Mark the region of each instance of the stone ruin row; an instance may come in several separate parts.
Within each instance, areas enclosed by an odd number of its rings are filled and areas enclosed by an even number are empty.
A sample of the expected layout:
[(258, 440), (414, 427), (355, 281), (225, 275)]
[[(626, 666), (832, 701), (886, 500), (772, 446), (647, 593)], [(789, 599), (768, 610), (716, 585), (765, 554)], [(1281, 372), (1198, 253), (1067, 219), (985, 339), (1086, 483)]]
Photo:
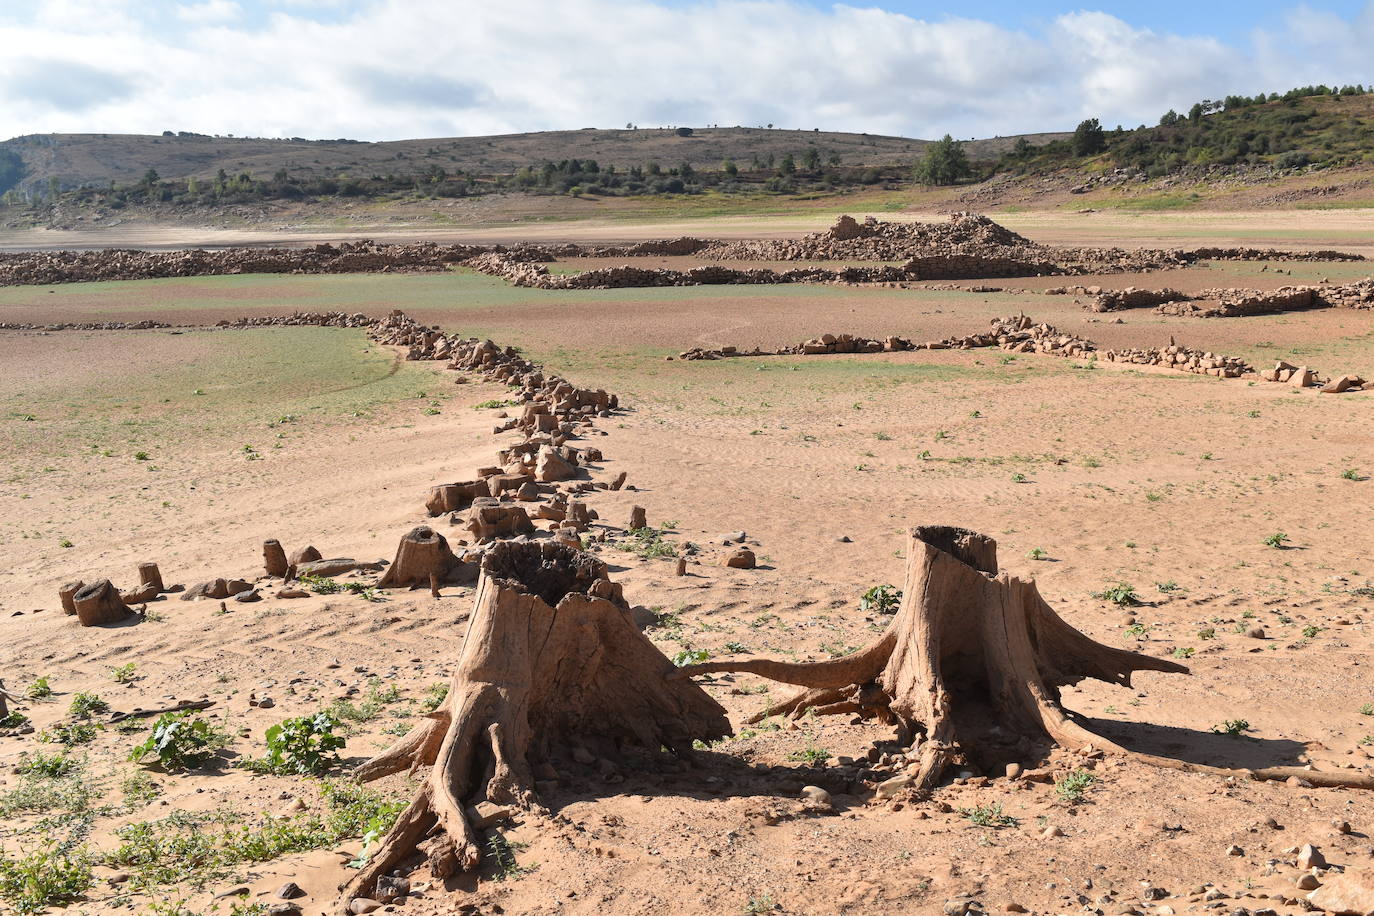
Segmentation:
[(1102, 350), (1092, 341), (1060, 330), (1049, 324), (1037, 324), (1025, 315), (993, 320), (990, 331), (923, 343), (896, 336), (879, 339), (827, 334), (790, 347), (769, 351), (760, 349), (744, 350), (731, 346), (714, 349), (694, 348), (680, 353), (677, 358), (689, 361), (751, 356), (809, 355), (891, 352), (918, 350), (996, 348), (1015, 353), (1036, 353), (1076, 359), (1100, 357), (1110, 362), (1151, 366), (1224, 378), (1236, 378), (1255, 372), (1262, 380), (1288, 383), (1298, 387), (1316, 387), (1326, 394), (1362, 390), (1366, 382), (1358, 376), (1347, 375), (1328, 381), (1310, 369), (1280, 362), (1275, 369), (1257, 373), (1245, 360), (1178, 345), (1172, 339), (1167, 347), (1112, 349)]
[[(556, 541), (581, 549), (583, 535), (600, 515), (584, 501), (588, 493), (624, 488), (627, 475), (623, 471), (609, 481), (595, 481), (589, 476), (603, 456), (597, 447), (569, 443), (589, 434), (606, 434), (594, 428), (594, 419), (608, 417), (619, 407), (618, 396), (599, 389), (581, 388), (529, 361), (513, 348), (500, 348), (490, 340), (466, 339), (421, 325), (398, 310), (381, 319), (340, 312), (299, 312), (289, 316), (253, 317), (221, 322), (220, 327), (303, 326), (364, 328), (376, 343), (404, 348), (408, 360), (448, 360), (447, 368), (509, 386), (520, 411), (512, 418), (503, 411), (493, 433), (520, 430), (523, 438), (497, 452), (495, 465), (479, 469), (475, 479), (432, 487), (425, 505), (430, 517), (449, 513), (450, 522), (468, 533), (457, 542), (463, 553), (454, 554), (443, 536), (422, 525), (403, 538), (397, 564), (366, 563), (347, 558), (324, 559), (314, 547), (301, 548), (288, 557), (277, 540), (263, 544), (267, 580), (282, 579), (277, 598), (305, 598), (309, 593), (288, 583), (301, 575), (333, 576), (351, 572), (385, 572), (376, 587), (426, 584), (407, 580), (392, 581), (409, 542), (437, 543), (445, 582), (473, 581), (486, 547), (499, 539), (528, 537), (536, 532), (536, 521), (544, 521)], [(85, 625), (111, 624), (135, 615), (132, 603), (149, 601), (165, 592), (180, 591), (184, 601), (199, 598), (261, 601), (260, 585), (240, 578), (215, 578), (188, 588), (163, 588), (155, 563), (138, 567), (144, 583), (137, 589), (121, 593), (108, 581), (66, 583), (58, 594), (64, 606)], [(635, 506), (629, 526), (646, 527), (644, 509)], [(727, 560), (738, 565), (737, 550)], [(430, 578), (431, 587), (437, 590), (439, 578)]]
[[(551, 289), (575, 289), (682, 285), (810, 282), (863, 283), (1124, 272), (1178, 267), (1206, 260), (1320, 261), (1363, 260), (1362, 256), (1332, 251), (1296, 252), (1242, 248), (1169, 249), (1063, 248), (1037, 244), (978, 214), (956, 213), (946, 223), (896, 223), (842, 216), (831, 229), (798, 239), (727, 242), (688, 238), (643, 242), (628, 246), (536, 245), (502, 246), (376, 243), (370, 240), (296, 248), (245, 248), (167, 251), (115, 250), (0, 253), (0, 286), (256, 273), (309, 274), (444, 270), (459, 263), (520, 285)], [(552, 275), (541, 264), (563, 257), (624, 258), (688, 255), (716, 261), (899, 261), (901, 266), (830, 268), (806, 267), (793, 270), (739, 270), (714, 264), (683, 271), (617, 267), (587, 271), (576, 275)]]
[[(1288, 286), (1275, 290), (1262, 290), (1227, 288), (1204, 290), (1194, 296), (1170, 289), (1151, 290), (1131, 288), (1099, 292), (1088, 306), (1090, 311), (1103, 312), (1153, 307), (1156, 312), (1163, 315), (1195, 317), (1243, 317), (1317, 308), (1339, 307), (1374, 310), (1374, 277), (1342, 285)], [(1199, 301), (1215, 301), (1216, 305), (1197, 305)]]

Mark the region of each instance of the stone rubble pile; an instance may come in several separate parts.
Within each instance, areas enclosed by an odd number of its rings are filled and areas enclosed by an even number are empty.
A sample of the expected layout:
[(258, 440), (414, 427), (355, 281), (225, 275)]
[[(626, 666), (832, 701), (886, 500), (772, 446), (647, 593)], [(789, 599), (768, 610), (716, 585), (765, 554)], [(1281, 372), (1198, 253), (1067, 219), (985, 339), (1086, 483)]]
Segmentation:
[(174, 328), (173, 324), (150, 320), (141, 320), (132, 322), (113, 321), (109, 322), (67, 322), (44, 324), (9, 322), (0, 322), (0, 330), (23, 331), (96, 331), (119, 330), (149, 330)]
[[(0, 253), (0, 286), (256, 273), (311, 274), (445, 270), (458, 263), (523, 286), (551, 289), (577, 289), (683, 285), (812, 282), (859, 283), (956, 280), (1045, 275), (1078, 275), (1179, 267), (1205, 260), (1333, 261), (1364, 259), (1359, 255), (1330, 251), (1303, 252), (1217, 248), (1161, 250), (1046, 246), (1031, 241), (981, 215), (957, 212), (945, 223), (897, 223), (843, 216), (830, 230), (791, 240), (717, 241), (685, 237), (617, 246), (587, 246), (574, 244), (501, 246), (377, 243), (370, 240), (296, 248), (283, 247), (161, 251), (117, 250)], [(739, 270), (711, 265), (680, 271), (622, 266), (554, 276), (541, 264), (569, 257), (632, 258), (693, 255), (711, 261), (889, 261), (901, 264), (843, 268), (806, 267), (795, 270)]]
[[(745, 350), (733, 346), (710, 349), (698, 347), (681, 352), (676, 358), (685, 361), (716, 360), (734, 357), (892, 352), (918, 350), (998, 348), (1008, 352), (1044, 354), (1074, 359), (1099, 358), (1116, 363), (1155, 366), (1171, 370), (1227, 378), (1236, 378), (1256, 372), (1245, 360), (1179, 345), (1171, 338), (1169, 346), (1101, 350), (1094, 342), (1043, 323), (1037, 323), (1024, 314), (993, 320), (989, 331), (922, 343), (895, 336), (879, 339), (827, 334), (790, 347), (769, 351), (759, 349)], [(1261, 379), (1289, 383), (1299, 387), (1316, 387), (1327, 393), (1363, 390), (1366, 381), (1350, 374), (1328, 382), (1309, 369), (1280, 362), (1275, 370), (1257, 373)]]
[[(1101, 312), (1153, 307), (1158, 314), (1191, 317), (1243, 317), (1317, 308), (1343, 307), (1347, 308), (1374, 309), (1374, 277), (1339, 286), (1327, 284), (1283, 287), (1276, 290), (1263, 290), (1236, 288), (1212, 288), (1190, 295), (1172, 289), (1146, 290), (1131, 288), (1104, 291), (1097, 287), (1088, 288), (1088, 292), (1096, 297), (1088, 306), (1090, 311)], [(1046, 294), (1063, 294), (1066, 288), (1046, 290)]]
[(387, 245), (365, 240), (353, 243), (324, 244), (298, 249), (276, 247), (151, 251), (126, 249), (0, 253), (0, 286), (54, 284), (58, 283), (259, 273), (324, 274), (441, 270), (488, 249), (482, 247), (461, 245), (443, 246), (433, 243)]

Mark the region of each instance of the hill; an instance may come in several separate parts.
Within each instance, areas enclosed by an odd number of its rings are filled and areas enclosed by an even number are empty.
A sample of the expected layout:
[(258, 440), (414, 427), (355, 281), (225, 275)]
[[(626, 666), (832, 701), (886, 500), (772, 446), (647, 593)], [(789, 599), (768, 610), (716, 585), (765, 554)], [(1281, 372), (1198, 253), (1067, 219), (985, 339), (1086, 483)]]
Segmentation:
[[(856, 167), (911, 165), (930, 141), (900, 137), (834, 132), (733, 127), (693, 129), (688, 137), (673, 129), (567, 130), (480, 137), (441, 138), (382, 142), (214, 137), (199, 135), (40, 134), (0, 142), (0, 193), (10, 188), (46, 196), (54, 181), (60, 189), (139, 183), (151, 169), (163, 180), (194, 178), (209, 182), (220, 172), (262, 179), (284, 172), (295, 180), (381, 175), (420, 176), (439, 170), (476, 177), (508, 175), (549, 162), (578, 159), (625, 169), (657, 163), (667, 170), (687, 163), (695, 169), (717, 169), (727, 159), (743, 168), (768, 168), (790, 155), (800, 160), (812, 148), (825, 161)], [(994, 159), (1014, 148), (1018, 136), (968, 141), (966, 148), (974, 159)], [(1026, 136), (1025, 141), (1039, 145), (1062, 139), (1068, 134), (1046, 133)], [(20, 168), (5, 172), (5, 160), (20, 162)]]

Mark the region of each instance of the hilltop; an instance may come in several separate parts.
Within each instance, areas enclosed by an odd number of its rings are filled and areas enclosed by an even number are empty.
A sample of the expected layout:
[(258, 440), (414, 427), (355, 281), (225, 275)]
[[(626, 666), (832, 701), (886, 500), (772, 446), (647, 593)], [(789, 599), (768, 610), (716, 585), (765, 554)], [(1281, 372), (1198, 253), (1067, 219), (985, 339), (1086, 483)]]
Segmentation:
[[(0, 155), (10, 153), (22, 162), (22, 170), (10, 184), (22, 191), (46, 193), (54, 178), (61, 189), (137, 183), (152, 169), (163, 180), (195, 178), (208, 183), (220, 172), (263, 180), (284, 170), (292, 179), (426, 175), (436, 170), (479, 177), (507, 175), (548, 162), (576, 159), (627, 169), (657, 163), (667, 170), (686, 163), (699, 170), (718, 169), (728, 159), (742, 168), (771, 168), (789, 155), (800, 159), (812, 148), (826, 161), (856, 167), (911, 165), (931, 141), (860, 133), (732, 127), (692, 129), (688, 137), (671, 128), (565, 130), (490, 136), (422, 139), (380, 142), (216, 137), (201, 135), (42, 134), (19, 137), (0, 143)], [(1019, 138), (1038, 146), (1069, 136), (1061, 132), (968, 141), (966, 148), (975, 159), (993, 159), (1012, 149)], [(0, 191), (8, 190), (0, 167)]]

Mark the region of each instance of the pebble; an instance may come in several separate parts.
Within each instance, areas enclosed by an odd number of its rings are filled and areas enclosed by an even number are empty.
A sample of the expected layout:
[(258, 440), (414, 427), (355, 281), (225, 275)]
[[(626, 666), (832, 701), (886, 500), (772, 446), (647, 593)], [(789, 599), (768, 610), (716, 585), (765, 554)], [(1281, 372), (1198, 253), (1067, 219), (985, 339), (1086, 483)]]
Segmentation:
[(1320, 886), (1320, 881), (1311, 873), (1305, 872), (1297, 877), (1295, 884), (1298, 889), (1306, 891), (1314, 890)]
[(349, 904), (348, 908), (349, 912), (358, 916), (372, 912), (380, 908), (383, 905), (378, 901), (367, 898), (355, 898)]
[(1040, 834), (1041, 838), (1049, 838), (1062, 837), (1065, 835), (1063, 830), (1057, 826), (1049, 826)]
[(1244, 856), (1244, 850), (1237, 845), (1232, 844), (1227, 847), (1225, 851), (1227, 856)]

